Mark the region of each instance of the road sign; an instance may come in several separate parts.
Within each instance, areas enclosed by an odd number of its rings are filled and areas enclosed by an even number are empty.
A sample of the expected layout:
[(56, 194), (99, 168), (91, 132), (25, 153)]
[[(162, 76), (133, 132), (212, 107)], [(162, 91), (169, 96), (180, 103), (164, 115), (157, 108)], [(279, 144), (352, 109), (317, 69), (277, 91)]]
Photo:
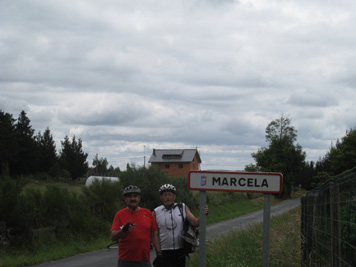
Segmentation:
[(254, 172), (221, 172), (199, 171), (190, 171), (188, 178), (188, 185), (190, 190), (223, 191), (252, 192), (257, 193), (281, 193), (283, 188), (283, 175), (280, 173)]

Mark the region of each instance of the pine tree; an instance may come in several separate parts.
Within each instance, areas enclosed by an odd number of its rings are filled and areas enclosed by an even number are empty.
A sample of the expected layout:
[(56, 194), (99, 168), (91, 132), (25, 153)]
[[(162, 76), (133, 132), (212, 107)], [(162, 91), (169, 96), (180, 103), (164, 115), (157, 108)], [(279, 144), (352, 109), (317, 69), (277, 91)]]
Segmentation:
[(18, 152), (18, 146), (16, 134), (15, 129), (15, 119), (13, 119), (12, 115), (4, 112), (0, 110), (0, 175), (6, 170), (12, 170), (15, 166), (16, 160), (16, 156)]
[(43, 134), (42, 136), (41, 132), (39, 132), (36, 138), (37, 143), (39, 148), (39, 156), (38, 154), (40, 164), (39, 165), (39, 171), (44, 172), (51, 175), (56, 175), (53, 172), (55, 168), (58, 163), (58, 155), (57, 155), (55, 142), (51, 133), (48, 127), (47, 128)]
[(22, 111), (19, 116), (17, 121), (15, 125), (15, 129), (17, 137), (18, 149), (16, 157), (17, 162), (16, 163), (16, 168), (11, 170), (17, 174), (28, 174), (32, 173), (38, 169), (39, 164), (37, 154), (38, 156), (38, 149), (37, 144), (34, 137), (34, 130), (30, 124), (30, 120), (27, 116), (25, 111)]
[(88, 165), (87, 161), (88, 154), (83, 152), (82, 147), (82, 140), (80, 139), (76, 140), (75, 135), (71, 142), (67, 135), (64, 140), (65, 141), (61, 141), (62, 146), (62, 150), (60, 154), (60, 161), (61, 167), (68, 171), (70, 175), (72, 180), (74, 180), (85, 175), (88, 170)]

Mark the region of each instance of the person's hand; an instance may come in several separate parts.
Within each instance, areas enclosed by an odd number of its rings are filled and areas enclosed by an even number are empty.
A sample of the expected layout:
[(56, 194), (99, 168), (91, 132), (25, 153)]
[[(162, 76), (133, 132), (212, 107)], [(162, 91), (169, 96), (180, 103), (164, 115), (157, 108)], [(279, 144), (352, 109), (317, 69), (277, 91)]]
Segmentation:
[(204, 210), (204, 214), (207, 215), (208, 215), (208, 207), (207, 204)]
[(132, 221), (130, 221), (124, 226), (123, 226), (122, 230), (124, 233), (128, 231), (131, 231), (132, 227), (136, 225), (130, 222)]

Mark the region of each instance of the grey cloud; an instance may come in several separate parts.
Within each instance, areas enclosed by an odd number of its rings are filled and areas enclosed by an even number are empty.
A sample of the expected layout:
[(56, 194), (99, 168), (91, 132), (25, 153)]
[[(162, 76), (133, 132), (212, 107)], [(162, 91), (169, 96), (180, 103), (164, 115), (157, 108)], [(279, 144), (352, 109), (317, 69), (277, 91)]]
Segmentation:
[(309, 159), (316, 159), (327, 150), (331, 141), (343, 136), (347, 128), (355, 126), (355, 110), (354, 45), (356, 37), (353, 28), (355, 18), (352, 12), (356, 6), (355, 2), (342, 0), (337, 3), (326, 1), (216, 1), (188, 0), (172, 2), (161, 0), (153, 2), (111, 0), (76, 2), (64, 0), (55, 0), (50, 2), (32, 1), (5, 1), (0, 4), (0, 92), (0, 108), (17, 116), (25, 109), (36, 131), (49, 127), (57, 141), (69, 134), (82, 138), (91, 158), (97, 153), (106, 157), (110, 163), (124, 168), (128, 160), (142, 164), (143, 148), (198, 147), (202, 150), (203, 168), (215, 169), (214, 162), (229, 162), (220, 168), (240, 169), (252, 162), (251, 153), (265, 145), (265, 127), (282, 113), (289, 114), (298, 132), (298, 143), (305, 147)]
[(320, 93), (318, 95), (314, 92), (310, 91), (302, 92), (298, 94), (292, 94), (287, 103), (297, 106), (302, 106), (321, 107), (325, 107), (336, 106), (340, 103), (337, 99), (337, 95), (333, 95), (326, 92), (326, 90), (321, 89)]

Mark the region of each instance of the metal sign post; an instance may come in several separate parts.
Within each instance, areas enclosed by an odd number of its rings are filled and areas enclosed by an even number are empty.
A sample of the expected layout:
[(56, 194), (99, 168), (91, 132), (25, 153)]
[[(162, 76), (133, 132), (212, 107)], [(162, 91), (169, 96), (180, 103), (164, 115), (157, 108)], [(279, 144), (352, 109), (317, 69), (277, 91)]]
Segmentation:
[(198, 171), (190, 171), (188, 178), (188, 185), (190, 190), (200, 190), (200, 211), (199, 220), (200, 224), (199, 229), (200, 232), (199, 237), (200, 241), (199, 248), (199, 267), (206, 267), (206, 218), (204, 215), (204, 209), (206, 205), (206, 191), (226, 191), (247, 192), (264, 193), (264, 216), (263, 220), (264, 224), (263, 231), (263, 260), (262, 267), (269, 267), (269, 242), (270, 220), (270, 193), (281, 193), (283, 186), (283, 178), (282, 174), (278, 173), (246, 172), (220, 172)]
[(200, 191), (200, 200), (199, 227), (199, 267), (205, 267), (206, 265), (206, 217), (204, 213), (204, 209), (206, 205), (207, 199), (206, 195), (207, 195), (206, 191), (201, 190), (203, 191)]

